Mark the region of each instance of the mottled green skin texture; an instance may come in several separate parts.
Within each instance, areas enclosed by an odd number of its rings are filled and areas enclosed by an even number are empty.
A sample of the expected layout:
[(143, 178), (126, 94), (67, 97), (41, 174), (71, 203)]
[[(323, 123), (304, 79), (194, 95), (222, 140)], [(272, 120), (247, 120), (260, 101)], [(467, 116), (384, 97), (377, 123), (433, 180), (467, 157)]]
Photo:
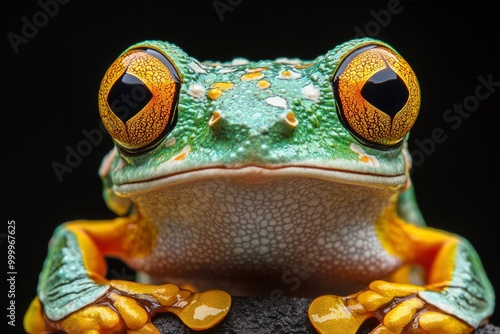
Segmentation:
[[(154, 41), (143, 42), (131, 47), (153, 48), (167, 55), (178, 71), (181, 81), (176, 124), (157, 147), (138, 155), (124, 154), (119, 150), (110, 155), (112, 160), (108, 172), (102, 173), (105, 198), (110, 208), (123, 215), (133, 204), (133, 194), (151, 191), (155, 182), (140, 182), (190, 171), (215, 167), (233, 168), (247, 166), (256, 166), (268, 169), (291, 166), (310, 167), (308, 173), (325, 169), (347, 171), (356, 178), (356, 183), (389, 188), (396, 193), (408, 184), (408, 162), (405, 141), (389, 149), (377, 149), (361, 143), (345, 128), (339, 118), (331, 82), (336, 69), (344, 58), (357, 47), (374, 42), (389, 48), (385, 43), (368, 39), (357, 39), (340, 45), (317, 59), (300, 63), (312, 65), (301, 68), (278, 61), (257, 61), (240, 65), (201, 63), (170, 43)], [(82, 254), (73, 235), (67, 230), (60, 228), (54, 237), (54, 244), (40, 277), (39, 296), (50, 319), (57, 320), (89, 304), (105, 292), (106, 286), (92, 285), (83, 268)], [(435, 305), (476, 327), (494, 310), (494, 294), (474, 249), (465, 240), (459, 245), (455, 260), (456, 266), (451, 284), (461, 289), (448, 289), (445, 293), (423, 292), (423, 296)], [(399, 194), (398, 210), (401, 218), (418, 225), (424, 225), (411, 188)], [(263, 80), (270, 82), (270, 88), (260, 89), (256, 84), (258, 80), (241, 81), (248, 69), (265, 68)], [(235, 85), (214, 100), (207, 95), (212, 83), (230, 82)], [(283, 121), (288, 112), (292, 112), (299, 124), (295, 127), (289, 126)], [(210, 126), (209, 121), (215, 111), (223, 117), (216, 126)], [(170, 161), (183, 151), (189, 153), (185, 159)], [(292, 77), (282, 78), (283, 70), (292, 72)], [(360, 160), (360, 154), (370, 157), (369, 162)], [(76, 296), (69, 307), (68, 296)]]
[(84, 305), (88, 305), (103, 295), (110, 288), (106, 285), (98, 285), (89, 277), (82, 259), (81, 251), (76, 238), (73, 234), (68, 233), (61, 225), (55, 232), (53, 238), (54, 241), (50, 248), (45, 267), (39, 278), (38, 293), (40, 300), (44, 301), (46, 315), (53, 320), (59, 320), (71, 313), (76, 311)]
[(424, 291), (420, 294), (426, 301), (447, 312), (456, 316), (477, 328), (480, 325), (481, 321), (493, 313), (495, 296), (491, 285), (483, 271), (480, 259), (470, 243), (463, 239), (457, 250), (456, 260), (456, 266), (450, 286), (445, 290), (440, 292)]

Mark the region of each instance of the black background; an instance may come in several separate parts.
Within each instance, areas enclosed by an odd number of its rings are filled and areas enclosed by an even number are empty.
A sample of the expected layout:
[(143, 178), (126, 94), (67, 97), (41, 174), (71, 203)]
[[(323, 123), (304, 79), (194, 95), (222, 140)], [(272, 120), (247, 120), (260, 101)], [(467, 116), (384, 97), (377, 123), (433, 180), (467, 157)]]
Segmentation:
[[(451, 3), (438, 5), (416, 0), (358, 2), (282, 1), (267, 2), (246, 0), (194, 1), (107, 1), (103, 3), (73, 0), (59, 6), (46, 21), (38, 21), (40, 28), (15, 51), (8, 39), (8, 33), (21, 34), (26, 20), (43, 19), (41, 5), (35, 1), (8, 1), (3, 3), (2, 74), (2, 174), (3, 222), (0, 235), (5, 274), (7, 261), (6, 240), (7, 220), (16, 220), (16, 329), (21, 332), (23, 314), (35, 293), (37, 277), (46, 253), (47, 243), (55, 227), (62, 222), (75, 219), (100, 219), (114, 217), (101, 199), (101, 182), (96, 174), (102, 158), (112, 146), (107, 134), (101, 144), (93, 145), (71, 173), (64, 173), (60, 183), (52, 168), (52, 162), (65, 163), (68, 148), (76, 149), (86, 138), (82, 131), (98, 129), (97, 93), (100, 81), (107, 68), (122, 51), (131, 44), (147, 39), (161, 39), (175, 43), (190, 55), (199, 59), (225, 61), (242, 56), (252, 59), (272, 59), (283, 56), (312, 59), (355, 35), (357, 29), (394, 46), (409, 62), (418, 76), (422, 93), (421, 115), (412, 131), (409, 147), (418, 160), (412, 174), (420, 205), (428, 224), (465, 236), (476, 248), (495, 287), (500, 291), (500, 276), (495, 273), (499, 256), (497, 231), (498, 215), (498, 146), (500, 87), (478, 103), (455, 130), (442, 116), (455, 105), (473, 101), (480, 76), (500, 83), (500, 69), (498, 62), (499, 27), (495, 9), (481, 1), (465, 4)], [(441, 129), (447, 139), (430, 147), (432, 133)], [(118, 265), (113, 277), (126, 277), (132, 273)], [(227, 10), (219, 14), (213, 4), (228, 4)], [(500, 325), (497, 311), (491, 322)], [(426, 153), (418, 144), (427, 143)], [(387, 15), (387, 7), (392, 7), (393, 14)], [(2, 314), (2, 326), (8, 320)], [(2, 297), (5, 307), (9, 299)], [(7, 296), (7, 287), (0, 295)]]

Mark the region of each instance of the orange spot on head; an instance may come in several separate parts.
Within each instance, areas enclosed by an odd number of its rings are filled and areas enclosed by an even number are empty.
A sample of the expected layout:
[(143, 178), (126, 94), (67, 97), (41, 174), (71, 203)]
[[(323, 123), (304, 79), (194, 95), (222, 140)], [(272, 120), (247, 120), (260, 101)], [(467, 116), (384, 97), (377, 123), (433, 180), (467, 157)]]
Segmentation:
[(190, 146), (188, 145), (184, 147), (181, 152), (173, 157), (172, 158), (171, 160), (174, 161), (181, 161), (185, 159), (188, 155), (190, 152)]
[(308, 67), (312, 66), (312, 63), (307, 63), (309, 64), (298, 64), (294, 66), (294, 68), (299, 69), (307, 68)]
[(207, 95), (210, 99), (215, 100), (219, 98), (222, 94), (222, 90), (218, 88), (216, 88), (208, 91)]
[(257, 87), (260, 89), (266, 89), (271, 86), (270, 82), (265, 80), (259, 80), (257, 83)]
[(263, 78), (265, 76), (260, 72), (252, 72), (250, 73), (249, 73), (242, 75), (240, 79), (243, 81), (259, 80)]
[(217, 88), (223, 91), (230, 89), (234, 87), (234, 83), (230, 82), (216, 82), (211, 85), (211, 88)]
[(360, 156), (359, 160), (362, 162), (367, 163), (371, 161), (371, 158), (369, 156), (363, 155), (364, 156)]
[(264, 71), (268, 69), (268, 67), (261, 67), (257, 68), (252, 68), (246, 69), (246, 72), (251, 73), (255, 72), (259, 72)]
[(220, 112), (218, 111), (214, 111), (210, 120), (209, 121), (209, 126), (213, 127), (214, 126), (217, 124), (218, 124), (222, 117)]

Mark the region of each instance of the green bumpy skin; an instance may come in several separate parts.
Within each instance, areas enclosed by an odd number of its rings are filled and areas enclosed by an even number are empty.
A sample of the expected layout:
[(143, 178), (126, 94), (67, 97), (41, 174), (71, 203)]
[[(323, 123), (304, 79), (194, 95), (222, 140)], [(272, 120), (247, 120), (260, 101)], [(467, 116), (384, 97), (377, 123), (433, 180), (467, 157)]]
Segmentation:
[[(419, 210), (409, 176), (411, 161), (405, 144), (420, 109), (420, 91), (416, 77), (410, 66), (391, 46), (370, 38), (351, 40), (312, 60), (283, 59), (256, 61), (238, 59), (225, 63), (196, 60), (171, 43), (150, 40), (131, 46), (109, 67), (99, 90), (99, 110), (104, 125), (115, 142), (115, 148), (104, 158), (100, 171), (107, 205), (121, 217), (103, 221), (72, 221), (59, 226), (53, 237), (38, 285), (38, 294), (24, 318), (28, 333), (64, 332), (71, 333), (159, 333), (150, 320), (158, 312), (173, 312), (189, 327), (196, 330), (208, 329), (223, 321), (231, 307), (231, 296), (286, 294), (314, 298), (309, 309), (309, 318), (318, 333), (354, 333), (369, 319), (377, 319), (371, 333), (469, 333), (487, 321), (495, 306), (494, 291), (472, 246), (460, 236), (427, 227)], [(106, 279), (105, 257), (117, 257), (138, 272), (139, 283)], [(301, 284), (290, 288), (289, 273), (301, 278)]]

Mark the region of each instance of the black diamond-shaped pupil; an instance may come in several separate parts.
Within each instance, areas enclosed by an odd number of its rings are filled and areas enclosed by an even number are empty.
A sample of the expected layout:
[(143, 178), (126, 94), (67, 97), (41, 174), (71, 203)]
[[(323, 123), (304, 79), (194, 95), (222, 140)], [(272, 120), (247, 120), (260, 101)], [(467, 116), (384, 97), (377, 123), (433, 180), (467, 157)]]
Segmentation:
[(392, 118), (393, 116), (397, 114), (406, 103), (409, 96), (409, 92), (407, 87), (403, 80), (390, 68), (386, 66), (386, 68), (376, 73), (370, 77), (364, 85), (361, 91), (361, 95), (371, 104), (387, 114)]
[(115, 83), (110, 90), (108, 96), (108, 103), (114, 114), (120, 118), (124, 123), (141, 111), (144, 107), (152, 98), (152, 94), (146, 85), (138, 78), (125, 72)]

